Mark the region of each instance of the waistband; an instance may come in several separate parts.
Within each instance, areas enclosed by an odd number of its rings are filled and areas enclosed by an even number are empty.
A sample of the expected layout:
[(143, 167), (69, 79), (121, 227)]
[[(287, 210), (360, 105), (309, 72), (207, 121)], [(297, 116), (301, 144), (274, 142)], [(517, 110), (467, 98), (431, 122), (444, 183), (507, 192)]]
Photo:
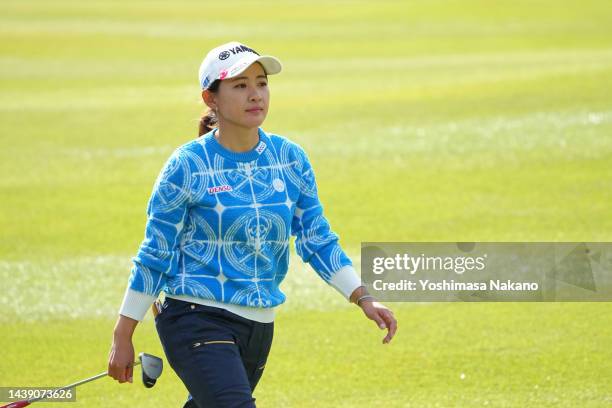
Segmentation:
[(170, 295), (166, 294), (166, 297), (187, 302), (224, 309), (247, 319), (263, 323), (270, 323), (274, 321), (275, 315), (275, 308), (260, 308), (243, 306), (222, 302), (183, 295)]

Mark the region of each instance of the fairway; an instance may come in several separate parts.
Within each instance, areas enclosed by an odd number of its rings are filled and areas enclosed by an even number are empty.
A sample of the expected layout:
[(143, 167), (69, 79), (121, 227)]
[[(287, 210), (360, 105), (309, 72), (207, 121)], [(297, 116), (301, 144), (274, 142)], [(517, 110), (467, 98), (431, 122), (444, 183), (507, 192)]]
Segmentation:
[[(262, 129), (297, 141), (310, 156), (326, 216), (359, 272), (361, 242), (514, 241), (612, 241), (612, 6), (609, 1), (439, 1), (140, 2), (2, 1), (0, 9), (0, 280), (4, 289), (0, 301), (0, 387), (59, 386), (105, 371), (115, 322), (128, 279), (131, 262), (143, 238), (147, 201), (160, 168), (175, 148), (196, 137), (202, 105), (196, 70), (208, 49), (234, 39), (283, 61), (283, 73), (270, 77), (271, 108)], [(385, 334), (302, 263), (292, 247), (290, 270), (282, 286), (288, 301), (278, 309), (272, 351), (255, 394), (258, 407), (612, 407), (612, 305), (608, 303), (390, 303), (400, 327), (391, 344), (380, 344)], [(108, 378), (78, 388), (76, 407), (180, 407), (188, 392), (168, 365), (155, 387), (149, 390), (138, 384), (120, 385)], [(135, 332), (134, 349), (165, 358), (150, 314)]]

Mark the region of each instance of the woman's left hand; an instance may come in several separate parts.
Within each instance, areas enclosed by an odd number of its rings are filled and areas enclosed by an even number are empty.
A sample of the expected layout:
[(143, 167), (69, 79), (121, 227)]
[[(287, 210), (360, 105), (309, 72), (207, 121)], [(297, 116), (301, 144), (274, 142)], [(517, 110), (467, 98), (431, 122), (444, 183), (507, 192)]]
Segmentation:
[(378, 302), (367, 299), (365, 299), (360, 302), (360, 306), (364, 313), (369, 319), (374, 320), (381, 329), (388, 329), (387, 334), (383, 340), (383, 344), (389, 343), (395, 334), (397, 329), (397, 322), (392, 311), (382, 304)]

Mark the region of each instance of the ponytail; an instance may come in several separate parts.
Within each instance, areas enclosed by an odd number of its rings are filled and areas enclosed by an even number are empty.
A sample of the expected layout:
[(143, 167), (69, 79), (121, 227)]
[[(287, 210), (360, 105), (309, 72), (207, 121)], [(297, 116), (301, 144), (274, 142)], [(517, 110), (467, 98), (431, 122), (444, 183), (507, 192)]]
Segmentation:
[(217, 123), (217, 119), (216, 115), (213, 110), (209, 108), (206, 114), (200, 118), (198, 136), (201, 136), (209, 132), (214, 129)]
[[(198, 136), (201, 136), (213, 130), (218, 124), (218, 118), (214, 110), (208, 107), (206, 114), (201, 117), (199, 121), (199, 125)], [(216, 80), (206, 89), (209, 91), (215, 93), (218, 91), (221, 80)]]

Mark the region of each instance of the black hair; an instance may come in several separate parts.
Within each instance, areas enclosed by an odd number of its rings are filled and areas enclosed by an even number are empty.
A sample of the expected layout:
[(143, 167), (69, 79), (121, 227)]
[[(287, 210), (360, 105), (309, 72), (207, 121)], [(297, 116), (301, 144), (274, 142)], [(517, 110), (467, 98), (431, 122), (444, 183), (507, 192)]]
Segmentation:
[[(215, 128), (218, 122), (218, 119), (213, 109), (208, 108), (207, 112), (200, 118), (198, 136), (201, 136), (209, 132)], [(211, 92), (215, 93), (218, 91), (221, 81), (222, 80), (215, 80), (207, 89)]]

